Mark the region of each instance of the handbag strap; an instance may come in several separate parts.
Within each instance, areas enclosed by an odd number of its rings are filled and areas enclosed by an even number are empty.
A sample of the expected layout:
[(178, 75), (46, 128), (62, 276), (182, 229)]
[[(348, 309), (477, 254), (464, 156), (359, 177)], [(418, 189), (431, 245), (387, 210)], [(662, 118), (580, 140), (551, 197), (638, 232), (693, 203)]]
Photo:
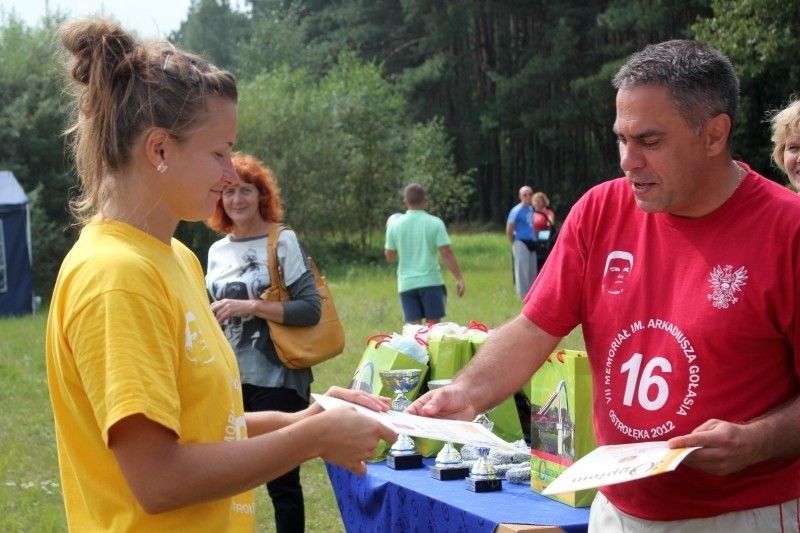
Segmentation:
[(280, 234), (286, 227), (284, 224), (274, 223), (268, 236), (267, 249), (267, 257), (270, 273), (270, 285), (277, 288), (279, 295), (279, 301), (285, 301), (291, 299), (283, 279), (282, 268), (278, 260), (277, 250), (277, 246)]
[(541, 214), (545, 217), (546, 221), (546, 227), (553, 230), (555, 222), (554, 221), (554, 217), (551, 218), (547, 213), (548, 209), (546, 207), (545, 210), (539, 211), (538, 211), (534, 209), (534, 213), (537, 214)]
[[(281, 223), (274, 223), (268, 238), (267, 252), (270, 271), (270, 283), (278, 288), (281, 301), (292, 300), (283, 276), (283, 269), (278, 260), (277, 249), (279, 236), (281, 232), (291, 228)], [(314, 277), (317, 286), (321, 276), (314, 260), (308, 249), (302, 241), (298, 237), (298, 242), (305, 255), (309, 267)]]
[(312, 255), (304, 243), (298, 239), (299, 244), (304, 252), (307, 260), (309, 269), (312, 271), (315, 281), (319, 286), (319, 280), (321, 279), (321, 275), (315, 262)]

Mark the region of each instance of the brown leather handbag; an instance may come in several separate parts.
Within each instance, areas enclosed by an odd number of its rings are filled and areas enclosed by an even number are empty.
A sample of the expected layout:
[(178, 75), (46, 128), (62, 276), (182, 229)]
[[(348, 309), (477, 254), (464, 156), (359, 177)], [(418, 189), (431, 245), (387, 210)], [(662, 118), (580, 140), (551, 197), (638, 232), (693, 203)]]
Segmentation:
[[(290, 326), (268, 320), (271, 339), (278, 357), (284, 365), (291, 369), (308, 368), (343, 353), (345, 341), (344, 331), (337, 312), (325, 277), (321, 276), (313, 258), (301, 241), (301, 246), (305, 250), (310, 268), (313, 274), (320, 299), (321, 311), (320, 321), (314, 326)], [(277, 243), (281, 231), (289, 228), (282, 224), (274, 224), (268, 239), (268, 258), (271, 282), (270, 287), (259, 297), (263, 300), (280, 302), (292, 300), (290, 294), (285, 284), (277, 255)]]

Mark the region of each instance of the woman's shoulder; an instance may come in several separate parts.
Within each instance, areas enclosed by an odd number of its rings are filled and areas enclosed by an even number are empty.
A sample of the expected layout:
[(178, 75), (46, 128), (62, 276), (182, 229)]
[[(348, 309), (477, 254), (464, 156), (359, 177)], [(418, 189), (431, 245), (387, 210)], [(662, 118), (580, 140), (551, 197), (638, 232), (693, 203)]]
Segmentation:
[(212, 243), (209, 248), (209, 251), (217, 250), (226, 246), (231, 243), (231, 239), (230, 235), (225, 235), (225, 236)]
[(286, 244), (295, 246), (299, 246), (300, 241), (299, 237), (296, 232), (291, 228), (286, 225), (281, 232), (278, 240), (279, 244)]
[(278, 256), (282, 263), (284, 263), (284, 268), (288, 269), (289, 265), (293, 265), (296, 270), (292, 275), (287, 269), (287, 276), (286, 281), (290, 284), (306, 270), (306, 266), (304, 256), (306, 253), (304, 247), (299, 238), (296, 232), (288, 228), (280, 233), (277, 249)]

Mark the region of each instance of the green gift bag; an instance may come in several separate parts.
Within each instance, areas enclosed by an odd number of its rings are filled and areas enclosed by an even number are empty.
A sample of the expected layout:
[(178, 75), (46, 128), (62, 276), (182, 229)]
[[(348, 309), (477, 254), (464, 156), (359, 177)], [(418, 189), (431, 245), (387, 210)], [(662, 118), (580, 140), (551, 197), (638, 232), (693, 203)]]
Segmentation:
[(470, 357), (476, 353), (483, 346), (492, 330), (493, 329), (481, 323), (472, 320), (466, 328), (465, 327), (464, 335), (470, 342), (472, 350), (472, 354)]
[(417, 437), (413, 437), (416, 451), (424, 457), (435, 457), (442, 448), (444, 444), (443, 441), (427, 438)]
[[(576, 461), (596, 448), (592, 419), (592, 384), (588, 358), (585, 351), (561, 350), (552, 354), (531, 379), (531, 490), (541, 493), (551, 482)], [(547, 496), (574, 507), (590, 506), (596, 494), (596, 489)]]
[[(501, 438), (509, 442), (514, 442), (523, 438), (523, 432), (520, 420), (520, 415), (515, 401), (513, 395), (485, 414), (494, 425), (492, 431)], [(484, 325), (473, 321), (466, 327), (465, 336), (470, 344), (472, 353), (470, 357), (479, 351), (487, 339), (491, 329)]]
[(438, 380), (451, 378), (467, 364), (472, 355), (472, 347), (469, 340), (453, 334), (446, 334), (439, 337), (432, 337), (427, 340), (430, 359), (429, 363), (430, 367), (430, 380)]
[(523, 438), (522, 425), (521, 427), (520, 416), (513, 395), (505, 399), (505, 400), (486, 414), (487, 418), (493, 422), (492, 432), (499, 437), (509, 442), (514, 442)]
[[(429, 357), (430, 373), (429, 380), (451, 379), (469, 360), (471, 356), (471, 347), (469, 341), (454, 334), (448, 333), (440, 336), (434, 336), (427, 338), (427, 342)], [(423, 438), (414, 438), (417, 451), (425, 457), (433, 457), (440, 451), (444, 443), (438, 440)]]
[[(405, 394), (408, 399), (413, 401), (417, 397), (428, 372), (428, 365), (410, 357), (386, 344), (391, 336), (382, 334), (371, 337), (367, 340), (367, 346), (348, 387), (355, 390), (364, 390), (370, 393), (391, 398), (395, 398), (395, 392), (381, 384), (380, 372), (386, 370), (415, 369), (421, 370), (421, 377), (418, 385), (411, 391)], [(372, 461), (379, 461), (384, 459), (390, 445), (382, 440), (377, 447), (376, 454)]]

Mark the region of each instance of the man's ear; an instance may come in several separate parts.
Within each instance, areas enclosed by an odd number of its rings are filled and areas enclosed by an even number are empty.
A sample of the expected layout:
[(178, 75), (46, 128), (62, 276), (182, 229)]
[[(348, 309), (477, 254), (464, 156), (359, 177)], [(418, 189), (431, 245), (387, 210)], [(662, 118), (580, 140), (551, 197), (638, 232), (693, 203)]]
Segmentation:
[(169, 138), (169, 133), (165, 130), (161, 128), (156, 128), (147, 134), (144, 144), (145, 156), (150, 164), (155, 168), (166, 161), (166, 145)]
[(709, 156), (715, 156), (728, 150), (728, 138), (732, 135), (731, 126), (731, 119), (728, 115), (723, 113), (709, 119), (703, 129), (707, 152)]

